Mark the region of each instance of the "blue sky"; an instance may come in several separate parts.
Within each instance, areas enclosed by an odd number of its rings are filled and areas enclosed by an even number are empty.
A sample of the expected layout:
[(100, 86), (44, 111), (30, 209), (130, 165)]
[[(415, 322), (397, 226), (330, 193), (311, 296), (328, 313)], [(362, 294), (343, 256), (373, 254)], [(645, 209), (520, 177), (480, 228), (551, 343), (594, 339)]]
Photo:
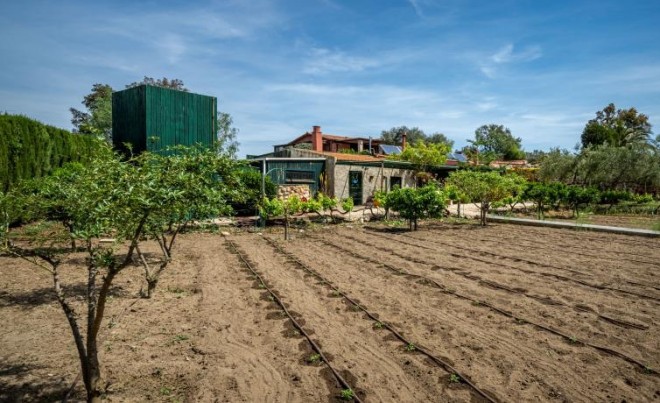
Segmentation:
[(325, 133), (379, 137), (381, 130), (402, 125), (417, 126), (428, 133), (443, 132), (461, 147), (482, 124), (495, 123), (509, 127), (514, 135), (522, 138), (524, 149), (572, 148), (578, 141), (585, 123), (610, 102), (625, 108), (633, 106), (650, 117), (651, 123), (660, 126), (660, 1), (524, 1), (414, 0), (350, 1), (328, 0), (286, 1), (24, 1), (6, 2), (0, 15), (0, 111), (23, 114), (62, 128), (71, 128), (69, 107), (81, 108), (81, 100), (95, 82), (106, 83), (118, 89), (145, 76), (180, 78), (191, 91), (216, 96), (221, 110), (231, 114), (239, 131), (240, 155), (264, 153), (319, 124)]

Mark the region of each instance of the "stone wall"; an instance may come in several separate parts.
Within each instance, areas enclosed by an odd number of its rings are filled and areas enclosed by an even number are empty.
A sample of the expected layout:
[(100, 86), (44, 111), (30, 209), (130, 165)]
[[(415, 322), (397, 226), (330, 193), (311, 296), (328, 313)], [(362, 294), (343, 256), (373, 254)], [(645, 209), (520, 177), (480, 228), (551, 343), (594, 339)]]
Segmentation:
[(301, 199), (309, 200), (311, 195), (310, 189), (310, 185), (278, 185), (277, 197), (281, 199), (286, 199), (292, 195), (297, 195)]
[(334, 170), (334, 196), (341, 200), (349, 197), (349, 186), (348, 182), (349, 176), (349, 172), (354, 171), (362, 172), (362, 199), (363, 205), (377, 190), (389, 191), (390, 177), (401, 177), (402, 181), (402, 187), (411, 187), (415, 185), (415, 181), (414, 172), (411, 170), (395, 168), (383, 168), (379, 167), (337, 164)]

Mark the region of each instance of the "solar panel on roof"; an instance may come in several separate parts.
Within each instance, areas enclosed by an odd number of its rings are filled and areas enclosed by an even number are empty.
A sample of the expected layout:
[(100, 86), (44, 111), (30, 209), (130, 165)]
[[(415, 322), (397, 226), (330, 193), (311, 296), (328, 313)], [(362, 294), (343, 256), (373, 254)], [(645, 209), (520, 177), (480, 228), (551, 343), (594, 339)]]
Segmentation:
[(401, 154), (401, 149), (399, 146), (391, 145), (385, 145), (381, 144), (382, 145), (379, 145), (382, 154), (389, 155), (394, 155)]
[(466, 162), (467, 160), (464, 154), (459, 152), (455, 152), (457, 153), (452, 153), (448, 155), (448, 158), (451, 159), (461, 162)]

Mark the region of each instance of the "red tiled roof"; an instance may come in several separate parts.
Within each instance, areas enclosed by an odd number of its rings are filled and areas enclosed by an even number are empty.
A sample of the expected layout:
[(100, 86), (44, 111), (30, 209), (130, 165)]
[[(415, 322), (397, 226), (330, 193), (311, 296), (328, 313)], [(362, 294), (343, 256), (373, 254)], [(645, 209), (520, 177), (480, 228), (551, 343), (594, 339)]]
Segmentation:
[(358, 154), (339, 153), (329, 152), (321, 152), (323, 153), (318, 153), (323, 155), (332, 157), (340, 161), (348, 161), (371, 162), (379, 162), (384, 160), (384, 158), (375, 157), (370, 155)]

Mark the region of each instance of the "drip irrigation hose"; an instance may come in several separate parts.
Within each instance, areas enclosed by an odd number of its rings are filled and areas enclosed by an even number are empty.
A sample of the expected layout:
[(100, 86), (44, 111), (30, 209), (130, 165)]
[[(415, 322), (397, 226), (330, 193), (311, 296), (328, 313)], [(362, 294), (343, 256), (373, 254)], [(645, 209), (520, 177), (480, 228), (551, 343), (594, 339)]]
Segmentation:
[(457, 376), (478, 394), (489, 402), (494, 403), (499, 403), (496, 399), (483, 391), (465, 376), (448, 363), (440, 358), (434, 355), (428, 350), (413, 343), (402, 335), (390, 325), (382, 321), (363, 306), (351, 298), (345, 293), (339, 289), (317, 272), (307, 266), (292, 254), (286, 251), (274, 241), (266, 237), (262, 237), (279, 252), (295, 263), (301, 268), (318, 279), (329, 287), (335, 292), (339, 294), (347, 301), (367, 315), (371, 319), (380, 324), (394, 335), (399, 340), (407, 345), (415, 346), (415, 351), (418, 351), (449, 373)]
[[(287, 316), (294, 326), (305, 338), (315, 352), (319, 355), (322, 360), (330, 370), (343, 389), (353, 390), (354, 391), (348, 383), (330, 363), (316, 342), (313, 341), (310, 336), (296, 320), (287, 309), (282, 301), (265, 282), (263, 278), (252, 266), (245, 257), (238, 249), (235, 243), (225, 237), (227, 243), (229, 247), (230, 251), (234, 252), (240, 259), (245, 266), (258, 280), (263, 286), (265, 291), (267, 291), (276, 303)], [(354, 392), (352, 399), (356, 402), (360, 403), (362, 402)]]
[(341, 246), (323, 239), (323, 241), (337, 248), (346, 252), (352, 256), (365, 261), (382, 266), (390, 270), (407, 276), (413, 278), (418, 278), (430, 283), (443, 292), (471, 302), (480, 305), (487, 307), (493, 311), (513, 319), (520, 323), (527, 323), (538, 328), (561, 337), (574, 344), (581, 344), (622, 359), (637, 366), (647, 374), (658, 375), (658, 371), (651, 368), (639, 361), (622, 353), (607, 347), (596, 345), (586, 341), (579, 340), (560, 331), (542, 324), (540, 324), (518, 316), (501, 308), (494, 306), (487, 302), (470, 297), (448, 289), (443, 285), (431, 278), (421, 275), (410, 273), (390, 265), (381, 263), (369, 258), (360, 255)]
[[(595, 284), (581, 280), (552, 273), (539, 272), (524, 269), (510, 265), (498, 264), (499, 266), (523, 272), (528, 274), (539, 275), (545, 277), (549, 277), (568, 282), (576, 283), (587, 287), (602, 290), (607, 290), (642, 298), (660, 302), (660, 298), (649, 295), (598, 284)], [(438, 241), (436, 243), (454, 248), (485, 254), (497, 257), (507, 257), (504, 256), (488, 252), (465, 248), (460, 248), (456, 246)], [(471, 256), (463, 255), (447, 252), (450, 256), (458, 258), (467, 258), (475, 261), (492, 265), (493, 263), (487, 260)], [(404, 244), (421, 248), (433, 251), (438, 251), (436, 249), (400, 240), (397, 241)], [(374, 234), (376, 235), (391, 240), (393, 239), (381, 234)], [(544, 266), (554, 268), (553, 266), (544, 265)], [(368, 231), (373, 232), (373, 230)], [(571, 269), (563, 269), (567, 270)]]

